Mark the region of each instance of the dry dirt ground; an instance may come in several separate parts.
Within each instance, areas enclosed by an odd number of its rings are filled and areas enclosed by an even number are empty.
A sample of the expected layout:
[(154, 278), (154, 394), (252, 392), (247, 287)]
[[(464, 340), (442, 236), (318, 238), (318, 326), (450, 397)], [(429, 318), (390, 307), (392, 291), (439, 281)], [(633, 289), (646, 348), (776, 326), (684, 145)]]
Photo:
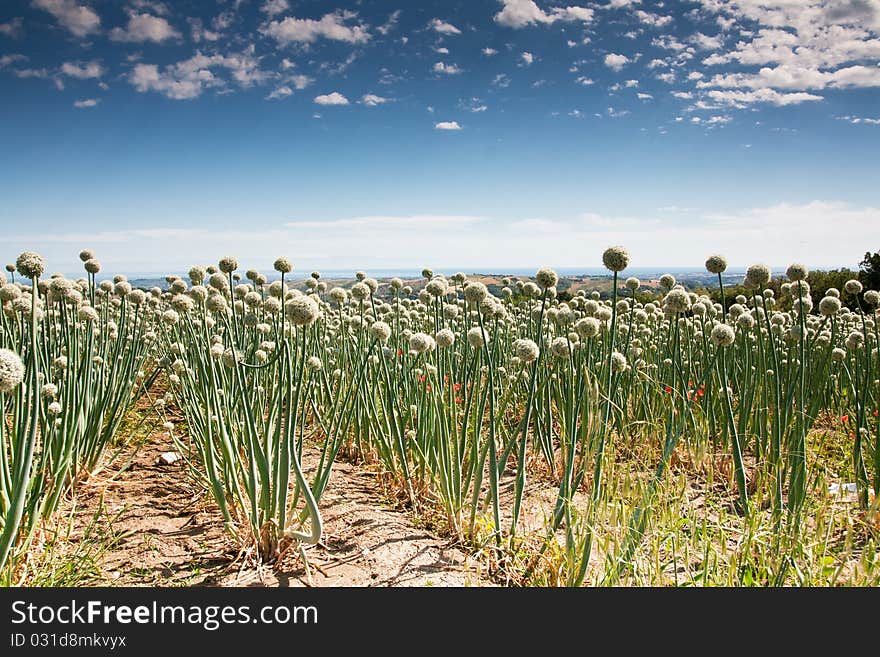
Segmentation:
[[(192, 481), (182, 460), (170, 465), (158, 465), (159, 455), (174, 448), (170, 437), (161, 431), (152, 435), (136, 454), (129, 468), (116, 475), (111, 467), (79, 488), (74, 516), (74, 541), (91, 525), (112, 545), (99, 559), (97, 585), (126, 586), (475, 586), (492, 584), (479, 564), (445, 540), (420, 527), (408, 513), (385, 504), (375, 473), (347, 463), (335, 463), (329, 486), (320, 502), (325, 526), (322, 543), (307, 550), (311, 582), (296, 552), (285, 558), (279, 568), (257, 567), (251, 559), (242, 557), (235, 542), (223, 531), (221, 517), (201, 488)], [(310, 452), (303, 457), (307, 471), (315, 456)]]

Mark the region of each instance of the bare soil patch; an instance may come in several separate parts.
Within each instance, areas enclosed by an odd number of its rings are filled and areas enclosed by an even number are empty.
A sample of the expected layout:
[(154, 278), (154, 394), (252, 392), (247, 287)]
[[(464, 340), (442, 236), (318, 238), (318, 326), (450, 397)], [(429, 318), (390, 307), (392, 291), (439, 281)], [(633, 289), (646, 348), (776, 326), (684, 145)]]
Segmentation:
[[(78, 488), (72, 541), (77, 541), (97, 517), (97, 532), (111, 547), (100, 557), (98, 585), (131, 586), (474, 586), (490, 583), (479, 564), (460, 549), (420, 526), (409, 514), (385, 502), (376, 474), (355, 465), (337, 462), (320, 505), (325, 523), (322, 544), (307, 549), (308, 574), (297, 551), (291, 551), (278, 568), (257, 565), (240, 554), (237, 544), (223, 529), (222, 519), (213, 502), (187, 474), (182, 460), (170, 465), (158, 465), (159, 455), (175, 448), (168, 434), (157, 430), (139, 450), (128, 469), (113, 477), (115, 470), (107, 470)], [(317, 453), (309, 448), (304, 456), (304, 468), (309, 472), (317, 460)]]

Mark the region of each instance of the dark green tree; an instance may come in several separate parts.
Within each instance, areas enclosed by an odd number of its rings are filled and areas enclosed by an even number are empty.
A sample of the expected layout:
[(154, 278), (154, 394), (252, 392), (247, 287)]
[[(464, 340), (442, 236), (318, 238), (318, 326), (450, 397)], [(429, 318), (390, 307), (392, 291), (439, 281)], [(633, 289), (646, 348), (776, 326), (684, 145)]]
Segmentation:
[(866, 289), (871, 289), (880, 290), (880, 252), (866, 252), (864, 257), (860, 264), (860, 280)]

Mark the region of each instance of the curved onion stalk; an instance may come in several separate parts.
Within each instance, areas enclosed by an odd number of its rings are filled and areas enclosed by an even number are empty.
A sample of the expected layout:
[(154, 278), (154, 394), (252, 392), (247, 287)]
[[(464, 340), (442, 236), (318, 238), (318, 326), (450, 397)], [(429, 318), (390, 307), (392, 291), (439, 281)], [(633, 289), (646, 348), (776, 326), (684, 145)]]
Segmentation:
[[(276, 559), (284, 538), (309, 545), (320, 541), (322, 522), (315, 494), (302, 469), (302, 443), (296, 439), (297, 427), (311, 409), (314, 423), (321, 424), (321, 409), (307, 404), (305, 390), (312, 390), (311, 379), (320, 376), (307, 365), (315, 349), (314, 327), (288, 325), (282, 316), (263, 318), (275, 324), (273, 355), (260, 364), (248, 363), (259, 347), (254, 328), (243, 321), (234, 301), (228, 315), (221, 309), (215, 313), (201, 308), (178, 318), (172, 315), (165, 331), (166, 342), (183, 360), (170, 366), (178, 380), (174, 393), (184, 412), (208, 488), (221, 510), (229, 530), (241, 539), (251, 541), (263, 561)], [(205, 346), (225, 342), (231, 345), (213, 353)], [(316, 483), (325, 482), (323, 469), (331, 464), (322, 460), (322, 470), (316, 474)], [(301, 513), (296, 511), (296, 502), (301, 496), (306, 506)], [(235, 527), (240, 523), (247, 527), (246, 535), (240, 535)], [(298, 529), (306, 522), (311, 524), (308, 532)], [(291, 491), (291, 470), (294, 479)]]
[[(797, 337), (798, 353), (798, 366), (796, 423), (792, 434), (792, 444), (789, 450), (791, 471), (789, 493), (789, 508), (793, 514), (799, 515), (803, 506), (806, 496), (806, 482), (807, 478), (806, 463), (806, 444), (808, 423), (806, 417), (806, 375), (807, 371), (806, 354), (806, 345), (807, 339), (805, 317), (802, 303), (803, 289), (801, 281), (797, 281), (794, 286), (797, 290), (797, 295), (801, 303), (798, 312), (798, 333)], [(794, 524), (799, 527), (799, 521)]]
[[(530, 377), (529, 391), (525, 406), (525, 413), (521, 423), (522, 425), (518, 449), (517, 471), (515, 481), (515, 494), (510, 533), (511, 545), (515, 535), (518, 521), (526, 482), (526, 461), (527, 439), (536, 385), (536, 377), (543, 360), (545, 349), (541, 349), (538, 354), (538, 358), (531, 368)], [(538, 324), (538, 333), (542, 330), (547, 298), (546, 288), (542, 294)], [(540, 344), (541, 336), (537, 334), (538, 344)]]
[[(24, 361), (27, 382), (19, 387), (10, 405), (13, 406), (13, 429), (8, 432), (6, 417), (7, 395), (0, 393), (0, 407), (3, 411), (0, 448), (3, 452), (2, 511), (2, 531), (0, 535), (0, 573), (4, 570), (9, 560), (10, 571), (17, 561), (15, 554), (10, 561), (10, 553), (16, 550), (20, 527), (26, 511), (26, 503), (33, 474), (31, 468), (37, 440), (38, 414), (38, 396), (39, 367), (37, 353), (37, 323), (36, 310), (39, 276), (33, 279), (35, 293), (32, 297), (27, 346)], [(5, 579), (11, 581), (15, 573), (11, 572)], [(26, 544), (18, 547), (22, 552), (28, 548)], [(35, 509), (30, 509), (32, 516)]]
[(728, 382), (726, 361), (726, 352), (722, 350), (720, 356), (721, 383), (723, 388), (724, 408), (727, 429), (729, 433), (735, 466), (736, 483), (739, 495), (740, 509), (744, 516), (749, 516), (749, 504), (745, 469), (742, 445), (735, 421), (731, 397), (731, 392)]
[[(573, 578), (570, 582), (572, 586), (580, 586), (584, 581), (592, 552), (594, 536), (594, 529), (598, 508), (602, 493), (602, 474), (604, 463), (606, 441), (610, 430), (609, 425), (613, 404), (612, 395), (614, 380), (613, 360), (616, 332), (618, 279), (618, 271), (614, 270), (613, 274), (612, 291), (612, 314), (609, 332), (609, 344), (603, 372), (607, 386), (605, 392), (606, 397), (602, 425), (595, 454), (590, 510), (586, 527), (586, 536), (583, 541), (583, 548), (579, 566)], [(676, 325), (676, 337), (678, 330)]]
[[(70, 281), (55, 275), (45, 283), (37, 277), (30, 288), (5, 288), (6, 300), (30, 292), (29, 309), (14, 305), (14, 301), (3, 304), (3, 345), (22, 354), (30, 372), (24, 397), (20, 399), (12, 426), (5, 425), (0, 466), (3, 492), (0, 499), (15, 500), (19, 494), (9, 495), (13, 477), (27, 489), (25, 507), (19, 510), (14, 503), (3, 510), (9, 514), (4, 523), (4, 531), (14, 538), (3, 538), (7, 552), (17, 540), (20, 553), (29, 545), (40, 521), (51, 521), (61, 501), (77, 484), (107, 464), (103, 458), (125, 414), (143, 387), (145, 366), (154, 349), (146, 334), (154, 311), (142, 305), (147, 298), (142, 291), (132, 295), (138, 303), (126, 300), (131, 290), (127, 283), (118, 288), (121, 294), (112, 295), (113, 287), (109, 282), (96, 294), (93, 270), (86, 279)], [(16, 451), (32, 442), (28, 451)], [(28, 425), (19, 424), (28, 417)]]

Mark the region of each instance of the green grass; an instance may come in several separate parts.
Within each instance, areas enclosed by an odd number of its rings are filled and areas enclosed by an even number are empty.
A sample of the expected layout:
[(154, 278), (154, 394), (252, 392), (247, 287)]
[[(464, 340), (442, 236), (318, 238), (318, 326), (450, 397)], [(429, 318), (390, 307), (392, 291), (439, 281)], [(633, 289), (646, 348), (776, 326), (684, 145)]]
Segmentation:
[[(101, 501), (86, 527), (78, 534), (71, 524), (49, 532), (39, 548), (34, 550), (23, 568), (21, 585), (32, 587), (81, 587), (105, 584), (105, 577), (100, 565), (105, 554), (117, 546), (124, 535), (114, 530), (114, 524), (122, 511), (112, 516)], [(76, 515), (72, 512), (71, 519)]]

